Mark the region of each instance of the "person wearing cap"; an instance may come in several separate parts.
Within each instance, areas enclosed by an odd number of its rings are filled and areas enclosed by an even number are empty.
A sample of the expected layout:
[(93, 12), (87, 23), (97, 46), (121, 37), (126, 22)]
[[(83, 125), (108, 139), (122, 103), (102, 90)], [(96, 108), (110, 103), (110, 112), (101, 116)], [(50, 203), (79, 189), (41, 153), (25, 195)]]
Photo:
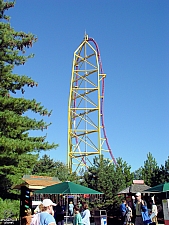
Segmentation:
[(42, 203), (43, 205), (43, 209), (41, 213), (40, 214), (40, 224), (43, 225), (56, 225), (56, 223), (54, 217), (52, 216), (53, 212), (53, 206), (56, 206), (55, 202), (54, 204), (50, 199), (44, 199)]
[(148, 211), (147, 207), (146, 202), (141, 199), (141, 193), (139, 192), (137, 192), (135, 196), (136, 198), (136, 202), (135, 206), (136, 212), (135, 225), (145, 225), (151, 223), (151, 220), (149, 216), (148, 215)]

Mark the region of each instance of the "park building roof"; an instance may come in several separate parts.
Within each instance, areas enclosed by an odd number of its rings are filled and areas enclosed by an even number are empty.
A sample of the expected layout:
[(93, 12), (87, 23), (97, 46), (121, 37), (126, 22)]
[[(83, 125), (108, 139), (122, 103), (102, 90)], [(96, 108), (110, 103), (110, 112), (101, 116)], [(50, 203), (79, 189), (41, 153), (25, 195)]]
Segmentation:
[(22, 183), (18, 185), (15, 185), (11, 188), (15, 189), (19, 189), (20, 191), (21, 187), (21, 186), (25, 186), (32, 190), (32, 191), (37, 190), (39, 190), (48, 186), (49, 186), (60, 183), (62, 182), (56, 177), (41, 176), (31, 175), (24, 175), (22, 179), (23, 181)]
[(145, 192), (143, 191), (147, 189), (151, 187), (147, 185), (144, 183), (144, 180), (133, 180), (133, 184), (132, 182), (131, 186), (128, 187), (119, 192), (118, 194), (134, 194), (138, 192), (143, 193)]

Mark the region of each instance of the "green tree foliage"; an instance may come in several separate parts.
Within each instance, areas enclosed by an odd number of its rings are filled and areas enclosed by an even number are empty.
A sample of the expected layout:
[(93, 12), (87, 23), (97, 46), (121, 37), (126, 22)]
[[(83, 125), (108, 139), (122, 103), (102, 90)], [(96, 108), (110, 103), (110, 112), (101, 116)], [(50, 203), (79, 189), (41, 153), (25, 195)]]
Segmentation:
[(43, 157), (39, 159), (34, 166), (32, 172), (32, 174), (34, 174), (42, 176), (54, 176), (54, 172), (56, 164), (56, 162), (47, 155), (46, 154), (42, 156)]
[[(97, 207), (107, 207), (113, 205), (116, 201), (118, 204), (120, 200), (121, 202), (121, 198), (118, 197), (118, 192), (125, 188), (131, 184), (133, 179), (133, 173), (131, 173), (130, 169), (132, 168), (124, 161), (120, 158), (117, 159), (117, 165), (113, 164), (112, 164), (107, 160), (103, 159), (103, 156), (100, 161), (99, 158), (95, 158), (94, 161), (94, 166), (89, 168), (87, 172), (84, 175), (84, 184), (85, 184), (89, 187), (104, 193), (104, 202), (100, 202)], [(95, 205), (94, 201), (92, 204)]]
[(68, 169), (67, 165), (62, 162), (58, 161), (54, 161), (54, 160), (50, 158), (51, 157), (45, 154), (36, 162), (31, 173), (31, 174), (43, 176), (48, 176), (57, 177), (60, 181), (64, 181), (68, 180), (70, 181), (74, 181), (78, 180), (78, 176), (74, 173), (70, 174)]
[[(1, 175), (0, 191), (1, 190), (5, 190), (9, 192), (8, 195), (9, 198), (13, 198), (18, 199), (20, 192), (14, 189), (11, 189), (11, 185), (13, 184), (14, 186), (18, 184), (23, 183), (23, 180), (21, 179), (25, 174), (30, 175), (31, 175), (32, 171), (32, 169), (37, 161), (38, 157), (38, 154), (34, 155), (35, 154), (23, 154), (18, 156), (18, 166), (13, 168), (13, 169), (10, 173), (5, 176), (3, 176), (3, 180)], [(6, 193), (5, 192), (1, 192), (1, 196), (4, 198), (6, 197)]]
[[(31, 137), (29, 133), (32, 130), (42, 130), (47, 128), (50, 124), (47, 124), (43, 119), (39, 121), (35, 119), (30, 118), (25, 114), (29, 111), (30, 112), (37, 113), (43, 116), (50, 116), (51, 112), (46, 109), (39, 103), (35, 99), (29, 100), (22, 97), (16, 97), (17, 91), (24, 93), (27, 87), (36, 87), (38, 84), (33, 80), (25, 75), (21, 76), (13, 73), (14, 66), (21, 66), (25, 64), (29, 58), (33, 58), (33, 55), (25, 55), (26, 48), (30, 48), (37, 41), (37, 37), (31, 33), (27, 34), (21, 31), (19, 32), (15, 31), (11, 26), (9, 20), (11, 19), (6, 15), (6, 11), (10, 8), (15, 6), (13, 2), (7, 2), (0, 0), (0, 17), (2, 22), (0, 22), (0, 181), (3, 182), (3, 188), (0, 192), (6, 194), (12, 182), (12, 181), (8, 179), (16, 170), (19, 164), (25, 160), (26, 154), (37, 152), (41, 150), (48, 150), (57, 147), (56, 143), (51, 144), (45, 141), (45, 136), (35, 137)], [(29, 160), (24, 166), (28, 166)]]
[(38, 159), (38, 154), (34, 154), (28, 153), (27, 154), (23, 154), (19, 156), (18, 161), (18, 167), (17, 167), (13, 170), (13, 174), (9, 176), (12, 181), (12, 183), (16, 185), (17, 184), (19, 184), (23, 182), (24, 181), (20, 179), (22, 178), (24, 174), (29, 175), (33, 174), (32, 173), (32, 170), (34, 166)]
[(142, 167), (138, 168), (135, 172), (134, 170), (134, 179), (137, 180), (142, 180)]
[(150, 152), (147, 154), (147, 158), (145, 162), (144, 161), (144, 165), (141, 170), (141, 177), (148, 186), (155, 186), (156, 184), (156, 178), (159, 168), (157, 162), (151, 153)]
[(145, 162), (144, 160), (144, 166), (141, 167), (134, 172), (134, 179), (139, 180), (144, 180), (144, 183), (152, 187), (158, 184), (159, 184), (159, 180), (158, 176), (159, 172), (159, 168), (155, 159), (151, 153), (150, 152), (147, 154), (147, 158)]
[(4, 220), (6, 220), (10, 218), (13, 219), (19, 219), (19, 208), (20, 210), (19, 206), (20, 204), (19, 200), (12, 200), (8, 199), (4, 200), (0, 198), (0, 206), (1, 204), (0, 211), (0, 220), (6, 219)]
[(147, 158), (145, 162), (144, 161), (144, 166), (139, 168), (139, 169), (134, 172), (134, 178), (137, 179), (143, 179), (145, 183), (146, 184), (152, 187), (165, 182), (169, 182), (169, 156), (167, 159), (164, 164), (159, 167), (156, 160), (150, 152), (147, 154)]
[(157, 185), (158, 184), (166, 182), (169, 182), (169, 156), (168, 158), (165, 162), (164, 165), (161, 165), (158, 171), (157, 176), (157, 183), (158, 181)]

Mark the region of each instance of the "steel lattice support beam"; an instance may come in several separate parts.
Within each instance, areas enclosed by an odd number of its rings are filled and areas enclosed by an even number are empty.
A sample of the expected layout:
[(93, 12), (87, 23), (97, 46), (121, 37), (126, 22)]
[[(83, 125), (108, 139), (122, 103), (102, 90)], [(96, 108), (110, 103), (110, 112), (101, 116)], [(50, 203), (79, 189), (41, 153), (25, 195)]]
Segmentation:
[(99, 64), (98, 53), (93, 46), (89, 43), (87, 34), (83, 41), (74, 53), (71, 81), (70, 90), (68, 109), (68, 139), (67, 162), (70, 172), (75, 171), (80, 171), (83, 167), (85, 171), (85, 169), (92, 164), (94, 156), (99, 156), (104, 155), (104, 152), (109, 152), (109, 149), (104, 149), (104, 145), (105, 139), (102, 134), (103, 125), (101, 123), (102, 110), (101, 109), (101, 101), (104, 97), (102, 94), (101, 85), (101, 81), (105, 78), (106, 74), (100, 73)]

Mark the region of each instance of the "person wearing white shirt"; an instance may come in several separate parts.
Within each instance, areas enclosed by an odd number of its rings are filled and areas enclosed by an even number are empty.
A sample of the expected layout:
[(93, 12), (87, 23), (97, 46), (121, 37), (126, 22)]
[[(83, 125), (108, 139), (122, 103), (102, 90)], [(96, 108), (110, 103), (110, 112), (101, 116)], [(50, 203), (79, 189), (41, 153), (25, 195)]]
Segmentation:
[(87, 203), (83, 203), (83, 209), (84, 211), (82, 213), (82, 223), (85, 225), (90, 225), (90, 215), (91, 217), (90, 212), (88, 208), (88, 204)]
[(158, 212), (157, 207), (154, 203), (153, 200), (150, 200), (151, 210), (151, 216), (152, 222), (156, 222), (154, 223), (158, 224), (157, 217)]

